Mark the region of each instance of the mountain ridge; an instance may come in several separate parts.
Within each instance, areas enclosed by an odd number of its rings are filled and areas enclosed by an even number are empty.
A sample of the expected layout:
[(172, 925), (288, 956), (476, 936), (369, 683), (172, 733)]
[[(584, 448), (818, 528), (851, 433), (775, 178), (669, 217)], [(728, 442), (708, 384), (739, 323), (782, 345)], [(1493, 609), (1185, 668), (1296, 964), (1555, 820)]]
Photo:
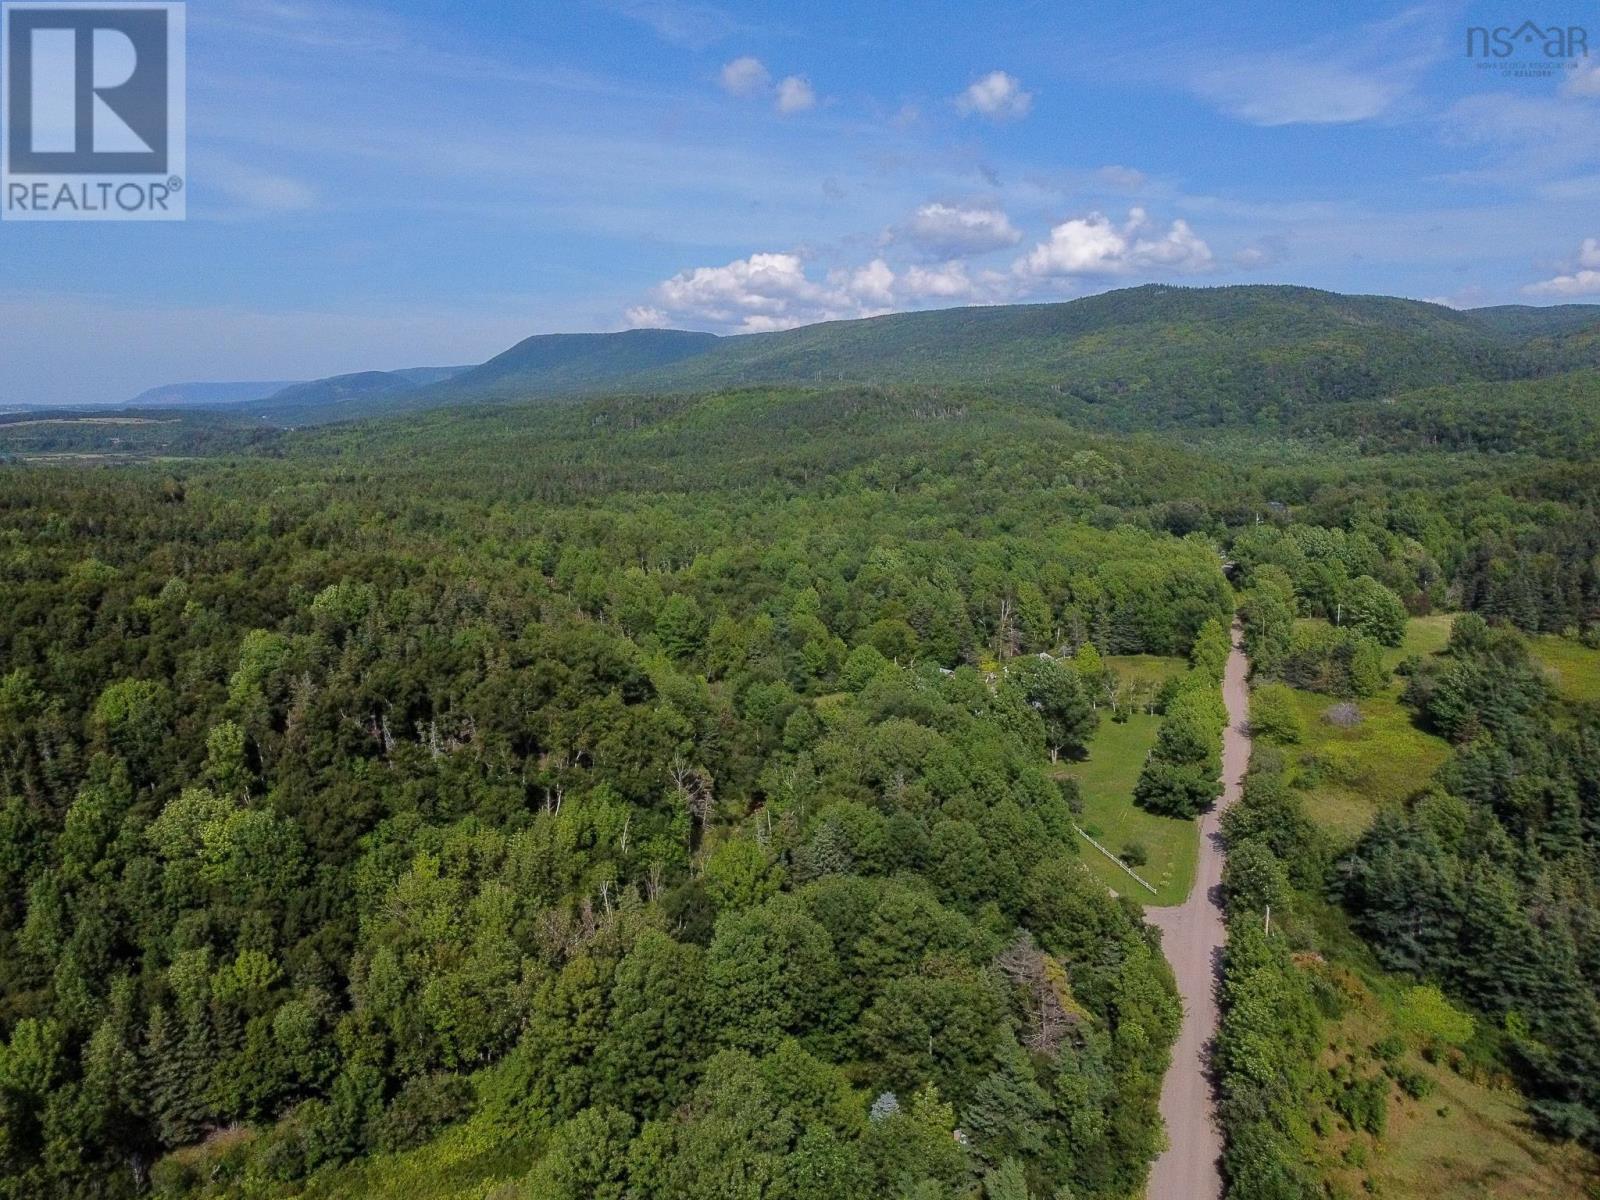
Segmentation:
[(531, 336), (485, 362), (435, 379), (403, 379), (404, 372), (363, 372), (305, 383), (244, 407), (251, 414), (278, 424), (312, 424), (454, 405), (572, 398), (611, 393), (674, 393), (759, 385), (877, 384), (1000, 389), (1074, 412), (1083, 419), (1115, 428), (1275, 419), (1327, 403), (1374, 399), (1443, 384), (1532, 378), (1600, 364), (1600, 305), (1500, 306), (1468, 311), (1400, 297), (1345, 294), (1291, 285), (1178, 286), (1149, 284), (1061, 302), (934, 309), (812, 324), (777, 332), (731, 335), (669, 329)]

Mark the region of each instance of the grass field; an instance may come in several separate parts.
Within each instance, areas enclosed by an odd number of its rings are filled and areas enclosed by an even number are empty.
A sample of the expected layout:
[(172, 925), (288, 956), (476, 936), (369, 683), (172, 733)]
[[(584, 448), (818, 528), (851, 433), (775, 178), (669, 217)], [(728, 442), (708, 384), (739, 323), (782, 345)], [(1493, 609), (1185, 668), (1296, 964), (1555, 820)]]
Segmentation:
[(1305, 791), (1307, 813), (1341, 844), (1352, 842), (1368, 827), (1381, 806), (1400, 803), (1425, 785), (1450, 754), (1447, 743), (1415, 726), (1410, 711), (1399, 702), (1400, 687), (1397, 683), (1380, 695), (1356, 702), (1363, 718), (1354, 728), (1340, 728), (1326, 721), (1324, 713), (1337, 701), (1325, 695), (1298, 691), (1294, 694), (1306, 733), (1303, 742), (1288, 749), (1292, 780)]
[[(1150, 814), (1132, 804), (1132, 793), (1146, 757), (1154, 743), (1161, 718), (1137, 713), (1121, 724), (1104, 718), (1083, 762), (1064, 765), (1062, 772), (1078, 781), (1085, 808), (1079, 823), (1093, 837), (1115, 853), (1121, 853), (1131, 842), (1144, 846), (1149, 861), (1135, 871), (1158, 889), (1153, 897), (1092, 846), (1082, 844), (1082, 857), (1092, 872), (1110, 888), (1148, 903), (1168, 905), (1182, 902), (1194, 878), (1198, 849), (1197, 823)], [(1128, 683), (1144, 680), (1156, 685), (1186, 668), (1183, 660), (1143, 655), (1107, 658), (1107, 664)]]
[[(1353, 843), (1370, 824), (1381, 806), (1400, 803), (1425, 785), (1450, 754), (1447, 743), (1417, 727), (1409, 710), (1399, 702), (1405, 681), (1397, 679), (1380, 695), (1355, 702), (1363, 718), (1354, 728), (1339, 728), (1324, 716), (1338, 700), (1330, 696), (1297, 690), (1294, 694), (1306, 735), (1300, 744), (1285, 748), (1291, 781), (1305, 793), (1307, 813), (1342, 846)], [(1436, 654), (1448, 643), (1452, 615), (1440, 614), (1410, 620), (1402, 646), (1387, 650), (1386, 663), (1391, 669), (1406, 657)]]
[[(1337, 728), (1322, 718), (1334, 698), (1307, 692), (1294, 693), (1307, 734), (1302, 744), (1287, 749), (1292, 775), (1305, 790), (1308, 813), (1343, 845), (1352, 842), (1366, 829), (1381, 806), (1401, 802), (1425, 785), (1450, 754), (1447, 743), (1417, 727), (1399, 699), (1405, 681), (1396, 679), (1381, 695), (1357, 702), (1364, 719), (1352, 729)], [(1551, 634), (1529, 638), (1531, 652), (1548, 669), (1554, 686), (1565, 699), (1581, 703), (1600, 703), (1600, 650), (1591, 650), (1573, 640)], [(1391, 669), (1407, 657), (1439, 654), (1446, 646), (1455, 614), (1435, 614), (1410, 620), (1402, 646), (1386, 650), (1386, 663)]]
[[(1527, 640), (1531, 653), (1546, 669), (1557, 692), (1566, 700), (1577, 703), (1600, 703), (1600, 649), (1592, 649), (1571, 638), (1553, 634), (1531, 635)], [(1423, 656), (1442, 652), (1448, 642), (1451, 625), (1457, 614), (1435, 614), (1409, 620), (1403, 646), (1385, 651), (1386, 663), (1391, 669), (1407, 656)]]
[[(1470, 1077), (1442, 1062), (1429, 1064), (1412, 1046), (1401, 1057), (1404, 1068), (1426, 1079), (1432, 1090), (1419, 1100), (1392, 1086), (1388, 1090), (1387, 1127), (1381, 1138), (1352, 1130), (1325, 1107), (1321, 1106), (1323, 1170), (1332, 1196), (1353, 1197), (1362, 1195), (1437, 1200), (1574, 1200), (1593, 1194), (1595, 1159), (1574, 1146), (1552, 1143), (1534, 1132), (1520, 1094), (1503, 1079)], [(1312, 968), (1334, 982), (1346, 1005), (1345, 1014), (1326, 1029), (1325, 1066), (1351, 1064), (1359, 1076), (1377, 1073), (1371, 1050), (1385, 1036), (1400, 1032), (1394, 1016), (1405, 981), (1317, 963)]]
[(1133, 685), (1143, 683), (1158, 687), (1167, 680), (1183, 673), (1188, 664), (1181, 658), (1141, 654), (1107, 656), (1104, 660), (1106, 666), (1117, 672), (1124, 684)]
[(1531, 652), (1547, 670), (1558, 694), (1573, 703), (1600, 703), (1600, 650), (1589, 649), (1573, 639), (1547, 634), (1529, 638)]
[(1422, 617), (1414, 617), (1408, 621), (1405, 636), (1400, 647), (1385, 649), (1385, 664), (1391, 669), (1405, 658), (1412, 656), (1426, 656), (1440, 653), (1446, 648), (1456, 614), (1438, 613)]

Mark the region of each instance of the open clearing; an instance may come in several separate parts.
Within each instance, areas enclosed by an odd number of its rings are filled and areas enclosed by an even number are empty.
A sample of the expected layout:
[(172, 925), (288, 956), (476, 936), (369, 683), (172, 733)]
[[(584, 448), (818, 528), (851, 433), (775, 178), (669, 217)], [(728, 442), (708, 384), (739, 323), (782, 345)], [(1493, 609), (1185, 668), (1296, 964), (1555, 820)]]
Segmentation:
[(1600, 649), (1591, 649), (1570, 638), (1547, 634), (1529, 638), (1529, 645), (1535, 658), (1545, 667), (1558, 694), (1572, 703), (1600, 703)]
[[(1059, 773), (1077, 779), (1085, 808), (1079, 820), (1085, 831), (1112, 851), (1120, 854), (1130, 845), (1143, 846), (1148, 862), (1132, 868), (1158, 889), (1154, 897), (1139, 887), (1127, 874), (1085, 842), (1081, 855), (1093, 874), (1113, 890), (1133, 896), (1142, 903), (1165, 905), (1179, 904), (1187, 894), (1194, 875), (1198, 844), (1197, 823), (1148, 813), (1133, 804), (1133, 790), (1159, 728), (1160, 716), (1137, 712), (1121, 723), (1104, 716), (1084, 762), (1064, 764)], [(1107, 663), (1129, 686), (1143, 679), (1154, 686), (1186, 669), (1183, 660), (1143, 655), (1107, 658)]]
[[(1410, 1045), (1402, 1057), (1403, 1066), (1432, 1085), (1428, 1095), (1416, 1100), (1396, 1086), (1389, 1087), (1386, 1129), (1381, 1138), (1351, 1129), (1328, 1105), (1318, 1105), (1314, 1118), (1322, 1129), (1323, 1170), (1339, 1196), (1431, 1197), (1435, 1200), (1574, 1200), (1585, 1195), (1594, 1160), (1576, 1147), (1552, 1143), (1533, 1131), (1523, 1100), (1507, 1080), (1491, 1077), (1475, 1078), (1469, 1065), (1459, 1072), (1443, 1062), (1430, 1063)], [(1372, 972), (1327, 965), (1312, 966), (1333, 984), (1347, 1008), (1342, 1017), (1327, 1028), (1324, 1064), (1330, 1068), (1345, 1065), (1364, 1078), (1378, 1072), (1371, 1048), (1400, 1031), (1393, 1016), (1407, 981)]]

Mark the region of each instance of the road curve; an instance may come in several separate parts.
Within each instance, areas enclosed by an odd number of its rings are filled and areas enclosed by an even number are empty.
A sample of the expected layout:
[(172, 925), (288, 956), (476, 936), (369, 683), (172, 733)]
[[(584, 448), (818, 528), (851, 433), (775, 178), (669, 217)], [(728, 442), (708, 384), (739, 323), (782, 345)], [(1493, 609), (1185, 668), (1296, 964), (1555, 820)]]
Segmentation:
[(1223, 687), (1229, 719), (1223, 742), (1223, 793), (1218, 803), (1200, 818), (1200, 849), (1195, 882), (1183, 905), (1146, 909), (1147, 920), (1163, 932), (1163, 949), (1174, 971), (1184, 1010), (1180, 1032), (1159, 1104), (1170, 1145), (1154, 1162), (1147, 1189), (1147, 1200), (1220, 1200), (1223, 1192), (1220, 1162), (1224, 1143), (1217, 1123), (1209, 1057), (1218, 1024), (1217, 989), (1226, 930), (1220, 892), (1224, 857), (1220, 829), (1222, 813), (1239, 798), (1251, 751), (1248, 729), (1248, 665), (1241, 646), (1241, 629), (1235, 624)]

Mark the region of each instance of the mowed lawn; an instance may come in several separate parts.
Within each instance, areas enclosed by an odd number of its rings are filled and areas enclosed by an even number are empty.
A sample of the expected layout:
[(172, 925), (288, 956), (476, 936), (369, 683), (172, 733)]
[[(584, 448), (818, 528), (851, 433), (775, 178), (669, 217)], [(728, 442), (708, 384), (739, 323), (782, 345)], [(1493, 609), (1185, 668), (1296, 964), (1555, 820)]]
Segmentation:
[[(1154, 896), (1087, 842), (1080, 843), (1082, 858), (1093, 874), (1113, 890), (1148, 904), (1175, 905), (1186, 897), (1194, 876), (1198, 850), (1197, 822), (1153, 815), (1133, 805), (1133, 790), (1160, 726), (1160, 716), (1137, 713), (1121, 724), (1104, 717), (1083, 762), (1063, 764), (1060, 773), (1077, 780), (1085, 808), (1078, 821), (1084, 830), (1114, 853), (1120, 854), (1131, 844), (1143, 845), (1148, 862), (1132, 869), (1158, 889)], [(1159, 686), (1160, 682), (1183, 671), (1186, 665), (1181, 659), (1146, 656), (1110, 657), (1106, 663), (1128, 682), (1143, 678)]]

